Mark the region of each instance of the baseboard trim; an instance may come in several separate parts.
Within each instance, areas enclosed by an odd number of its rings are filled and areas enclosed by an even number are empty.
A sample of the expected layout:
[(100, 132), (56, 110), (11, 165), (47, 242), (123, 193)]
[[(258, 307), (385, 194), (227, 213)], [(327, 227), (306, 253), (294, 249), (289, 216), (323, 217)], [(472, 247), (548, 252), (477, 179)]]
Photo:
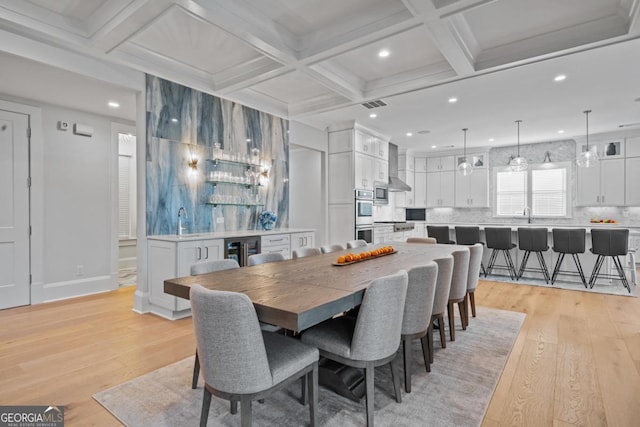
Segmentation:
[(31, 303), (36, 304), (60, 300), (110, 291), (118, 288), (117, 278), (115, 278), (111, 275), (104, 275), (74, 280), (49, 283), (33, 283), (31, 291)]

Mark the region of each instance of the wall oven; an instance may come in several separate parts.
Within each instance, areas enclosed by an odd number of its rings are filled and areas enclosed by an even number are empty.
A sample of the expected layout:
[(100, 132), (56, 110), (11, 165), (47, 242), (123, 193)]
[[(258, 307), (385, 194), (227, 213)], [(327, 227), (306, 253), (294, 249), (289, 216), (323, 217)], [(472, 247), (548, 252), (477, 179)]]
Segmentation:
[(355, 229), (354, 238), (364, 240), (368, 243), (373, 243), (373, 216), (374, 192), (369, 190), (355, 190)]
[(388, 184), (381, 182), (374, 182), (374, 201), (375, 205), (387, 205), (389, 201), (388, 198)]

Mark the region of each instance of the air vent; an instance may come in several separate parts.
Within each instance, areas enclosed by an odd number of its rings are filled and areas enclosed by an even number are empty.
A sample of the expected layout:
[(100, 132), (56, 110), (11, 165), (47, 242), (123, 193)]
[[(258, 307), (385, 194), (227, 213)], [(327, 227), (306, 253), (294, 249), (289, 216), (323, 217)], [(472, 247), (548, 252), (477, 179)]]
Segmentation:
[(634, 127), (640, 125), (640, 122), (635, 122), (637, 123), (621, 124), (617, 127), (621, 128), (630, 127)]
[(384, 101), (380, 100), (374, 100), (361, 104), (365, 107), (369, 109), (377, 108), (382, 107), (387, 105)]
[(430, 130), (421, 130), (416, 133), (424, 135), (426, 134), (429, 134), (430, 132)]

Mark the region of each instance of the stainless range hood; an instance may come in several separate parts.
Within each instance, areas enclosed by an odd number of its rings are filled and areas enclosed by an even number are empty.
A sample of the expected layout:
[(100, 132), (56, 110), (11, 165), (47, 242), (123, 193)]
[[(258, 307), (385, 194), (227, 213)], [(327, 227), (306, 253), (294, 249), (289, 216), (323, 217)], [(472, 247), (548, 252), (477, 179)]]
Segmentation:
[(399, 179), (398, 174), (398, 148), (396, 144), (389, 143), (388, 151), (389, 155), (389, 175), (388, 190), (395, 192), (402, 192), (411, 191), (411, 187), (406, 184), (406, 183)]

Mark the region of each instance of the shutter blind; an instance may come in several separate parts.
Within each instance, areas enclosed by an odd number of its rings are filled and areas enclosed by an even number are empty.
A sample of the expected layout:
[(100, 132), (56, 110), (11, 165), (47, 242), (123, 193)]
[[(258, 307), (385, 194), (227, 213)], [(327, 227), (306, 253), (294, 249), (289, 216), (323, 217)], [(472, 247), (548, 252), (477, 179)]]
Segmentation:
[(119, 233), (118, 231), (119, 238), (129, 238), (131, 229), (130, 218), (130, 162), (131, 158), (127, 156), (119, 156)]
[(540, 169), (532, 171), (532, 215), (537, 216), (566, 216), (566, 200), (567, 196), (566, 191), (567, 186), (566, 181), (566, 168), (559, 168), (557, 169)]
[(505, 172), (497, 172), (496, 177), (496, 197), (497, 215), (511, 216), (516, 215), (522, 215), (526, 205), (527, 193), (526, 195), (527, 181), (527, 171), (521, 172), (503, 171)]

